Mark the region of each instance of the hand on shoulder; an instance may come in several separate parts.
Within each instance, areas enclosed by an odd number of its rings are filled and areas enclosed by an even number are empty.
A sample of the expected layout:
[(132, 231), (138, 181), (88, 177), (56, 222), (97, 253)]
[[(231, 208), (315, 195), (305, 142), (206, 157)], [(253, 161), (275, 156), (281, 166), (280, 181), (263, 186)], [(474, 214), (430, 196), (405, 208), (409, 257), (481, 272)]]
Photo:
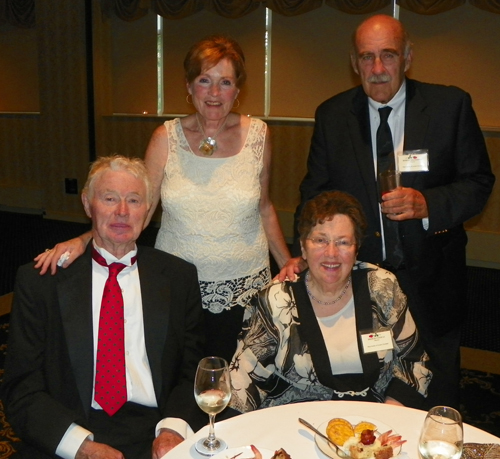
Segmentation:
[(58, 244), (52, 249), (48, 249), (37, 256), (34, 260), (36, 263), (34, 267), (36, 269), (40, 269), (40, 275), (44, 275), (49, 269), (53, 276), (57, 271), (57, 267), (60, 266), (66, 269), (75, 260), (84, 253), (87, 245), (91, 238), (90, 233), (85, 233), (85, 234), (73, 239)]
[(280, 273), (273, 279), (284, 283), (285, 280), (296, 281), (298, 274), (303, 271), (308, 267), (307, 262), (301, 257), (297, 257), (293, 258), (290, 258), (280, 271)]

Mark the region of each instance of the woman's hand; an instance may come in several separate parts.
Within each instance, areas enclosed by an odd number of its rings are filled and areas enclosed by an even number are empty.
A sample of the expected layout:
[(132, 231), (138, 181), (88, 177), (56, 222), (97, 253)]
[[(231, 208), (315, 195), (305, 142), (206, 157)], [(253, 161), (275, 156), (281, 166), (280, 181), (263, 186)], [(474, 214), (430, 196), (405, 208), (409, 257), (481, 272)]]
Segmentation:
[(84, 253), (86, 246), (90, 239), (90, 233), (86, 233), (83, 235), (78, 237), (56, 245), (53, 249), (48, 249), (37, 256), (34, 260), (36, 263), (34, 267), (36, 269), (40, 268), (40, 275), (44, 274), (50, 269), (52, 275), (56, 273), (59, 260), (61, 260), (61, 266), (66, 269), (74, 260)]
[(252, 459), (262, 459), (262, 455), (258, 449), (253, 445), (250, 445), (251, 448), (253, 453), (255, 454), (254, 458), (249, 458)]
[(287, 262), (280, 271), (280, 273), (273, 279), (283, 282), (287, 278), (292, 281), (296, 280), (296, 275), (305, 270), (308, 266), (306, 261), (301, 257), (296, 257), (288, 260)]

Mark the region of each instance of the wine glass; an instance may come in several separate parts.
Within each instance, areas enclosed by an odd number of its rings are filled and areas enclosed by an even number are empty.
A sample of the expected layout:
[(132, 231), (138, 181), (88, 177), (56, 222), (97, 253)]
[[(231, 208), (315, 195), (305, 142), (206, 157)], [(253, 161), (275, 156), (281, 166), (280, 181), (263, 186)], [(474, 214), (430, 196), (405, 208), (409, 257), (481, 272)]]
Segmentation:
[(215, 415), (221, 412), (228, 405), (231, 395), (231, 386), (228, 365), (227, 361), (219, 357), (212, 356), (204, 358), (199, 362), (195, 378), (194, 391), (195, 398), (197, 403), (202, 410), (209, 415), (209, 434), (207, 438), (199, 440), (195, 445), (196, 450), (201, 454), (211, 456), (227, 448), (227, 444), (224, 440), (215, 437), (214, 428), (214, 423)]
[(463, 447), (463, 432), (462, 419), (460, 413), (454, 409), (446, 406), (437, 406), (430, 409), (425, 419), (419, 441), (419, 451), (421, 456), (425, 459), (459, 459), (462, 453)]

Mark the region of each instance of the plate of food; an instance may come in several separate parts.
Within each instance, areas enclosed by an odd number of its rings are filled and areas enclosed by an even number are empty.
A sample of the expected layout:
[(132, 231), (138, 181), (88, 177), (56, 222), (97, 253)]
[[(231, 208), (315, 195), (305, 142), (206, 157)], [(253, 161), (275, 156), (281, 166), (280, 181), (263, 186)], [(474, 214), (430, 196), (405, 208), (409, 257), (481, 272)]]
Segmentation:
[(261, 448), (252, 447), (253, 445), (244, 446), (233, 448), (228, 449), (212, 457), (212, 459), (292, 459), (282, 450), (272, 451), (267, 449)]
[[(344, 451), (354, 459), (388, 459), (397, 456), (401, 451), (401, 445), (407, 440), (402, 440), (401, 436), (394, 432), (391, 427), (380, 421), (362, 416), (347, 416), (344, 418), (334, 418), (320, 425), (317, 429), (326, 435)], [(327, 456), (334, 459), (345, 459), (337, 454), (335, 449), (329, 442), (315, 434), (315, 441), (320, 450)]]

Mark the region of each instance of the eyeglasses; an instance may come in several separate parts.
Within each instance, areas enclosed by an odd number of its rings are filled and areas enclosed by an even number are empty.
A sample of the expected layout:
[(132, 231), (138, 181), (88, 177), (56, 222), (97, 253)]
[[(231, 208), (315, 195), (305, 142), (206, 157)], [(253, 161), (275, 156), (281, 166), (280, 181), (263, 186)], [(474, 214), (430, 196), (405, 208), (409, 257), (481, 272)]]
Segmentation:
[[(397, 62), (398, 62), (400, 56), (398, 53), (390, 52), (385, 52), (381, 53), (379, 57), (381, 61), (384, 66), (390, 66)], [(359, 61), (362, 66), (370, 67), (373, 66), (377, 56), (368, 53), (357, 57)]]
[(333, 241), (327, 238), (323, 237), (311, 237), (306, 239), (311, 241), (313, 248), (318, 249), (325, 249), (332, 243), (341, 251), (348, 251), (351, 247), (356, 245), (356, 243), (346, 239), (340, 239)]

